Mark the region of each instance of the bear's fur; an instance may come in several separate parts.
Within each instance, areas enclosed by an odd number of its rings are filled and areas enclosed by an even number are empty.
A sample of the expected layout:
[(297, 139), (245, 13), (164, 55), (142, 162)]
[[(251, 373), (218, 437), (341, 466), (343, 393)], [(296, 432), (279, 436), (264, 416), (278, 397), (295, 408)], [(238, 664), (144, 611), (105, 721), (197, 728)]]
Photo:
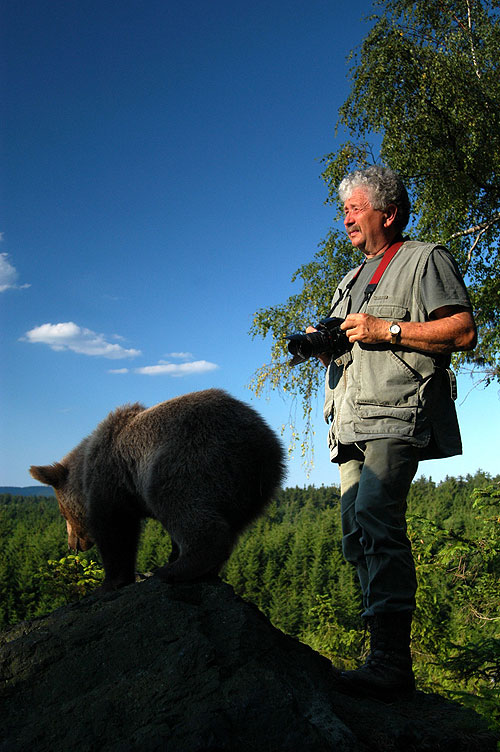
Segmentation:
[(228, 557), (239, 534), (268, 504), (284, 477), (284, 453), (280, 441), (257, 412), (221, 390), (213, 389), (181, 396), (146, 409), (141, 404), (125, 405), (110, 413), (88, 437), (59, 462), (49, 466), (32, 466), (29, 471), (34, 479), (54, 487), (61, 511), (66, 520), (69, 546), (77, 550), (86, 550), (97, 543), (105, 570), (104, 590), (112, 590), (133, 582), (141, 519), (151, 517), (160, 521), (172, 538), (172, 553), (167, 564), (155, 573), (167, 582), (188, 581), (216, 574)]

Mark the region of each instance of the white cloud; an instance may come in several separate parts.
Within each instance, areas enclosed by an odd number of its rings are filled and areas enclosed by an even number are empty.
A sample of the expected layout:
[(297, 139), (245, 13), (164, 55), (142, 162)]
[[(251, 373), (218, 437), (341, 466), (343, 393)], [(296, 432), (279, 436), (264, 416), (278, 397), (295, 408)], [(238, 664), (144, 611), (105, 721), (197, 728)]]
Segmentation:
[(124, 374), (129, 373), (129, 369), (127, 368), (123, 368), (119, 369), (109, 369), (107, 372), (111, 374)]
[(175, 359), (188, 360), (192, 360), (193, 356), (192, 353), (188, 352), (173, 352), (167, 354), (166, 357), (174, 358)]
[(142, 353), (138, 350), (124, 348), (120, 345), (108, 342), (102, 334), (98, 334), (88, 329), (80, 327), (73, 322), (65, 322), (56, 324), (47, 323), (28, 331), (22, 339), (29, 342), (45, 344), (57, 351), (68, 350), (81, 354), (93, 356), (99, 356), (112, 359), (135, 357)]
[(219, 368), (217, 364), (202, 360), (177, 364), (161, 362), (156, 365), (133, 369), (135, 373), (146, 375), (165, 375), (173, 377), (180, 377), (195, 374), (200, 374), (215, 370)]
[(0, 253), (0, 292), (3, 292), (9, 289), (25, 289), (31, 286), (29, 284), (17, 285), (16, 282), (18, 278), (18, 272), (8, 259), (8, 253)]

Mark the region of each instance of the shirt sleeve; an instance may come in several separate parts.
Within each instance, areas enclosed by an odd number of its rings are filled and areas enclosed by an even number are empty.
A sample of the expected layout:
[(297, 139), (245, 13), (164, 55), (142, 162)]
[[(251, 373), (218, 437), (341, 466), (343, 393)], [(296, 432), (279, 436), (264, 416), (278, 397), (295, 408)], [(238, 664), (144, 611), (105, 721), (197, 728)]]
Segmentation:
[(442, 247), (435, 247), (431, 253), (424, 269), (421, 281), (421, 298), (428, 316), (439, 308), (445, 306), (459, 306), (471, 309), (471, 303), (464, 282), (454, 258), (448, 250)]

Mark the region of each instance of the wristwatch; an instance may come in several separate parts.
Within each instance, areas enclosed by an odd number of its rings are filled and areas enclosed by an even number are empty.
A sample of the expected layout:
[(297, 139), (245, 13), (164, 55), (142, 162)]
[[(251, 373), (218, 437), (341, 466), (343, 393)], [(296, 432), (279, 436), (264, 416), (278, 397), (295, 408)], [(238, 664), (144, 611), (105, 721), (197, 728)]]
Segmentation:
[(398, 341), (401, 335), (401, 329), (400, 325), (396, 322), (392, 321), (390, 326), (389, 329), (391, 336), (391, 344), (393, 345), (397, 344)]

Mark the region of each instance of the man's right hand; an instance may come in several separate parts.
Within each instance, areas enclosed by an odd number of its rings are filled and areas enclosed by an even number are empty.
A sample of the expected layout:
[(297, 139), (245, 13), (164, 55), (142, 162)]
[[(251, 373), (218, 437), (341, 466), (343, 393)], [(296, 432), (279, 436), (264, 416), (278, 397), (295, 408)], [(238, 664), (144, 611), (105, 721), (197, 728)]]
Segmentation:
[[(330, 363), (331, 359), (331, 355), (329, 354), (320, 354), (316, 356), (314, 356), (318, 358), (325, 367), (328, 367)], [(306, 333), (312, 333), (318, 331), (317, 329), (309, 325), (306, 329)]]

